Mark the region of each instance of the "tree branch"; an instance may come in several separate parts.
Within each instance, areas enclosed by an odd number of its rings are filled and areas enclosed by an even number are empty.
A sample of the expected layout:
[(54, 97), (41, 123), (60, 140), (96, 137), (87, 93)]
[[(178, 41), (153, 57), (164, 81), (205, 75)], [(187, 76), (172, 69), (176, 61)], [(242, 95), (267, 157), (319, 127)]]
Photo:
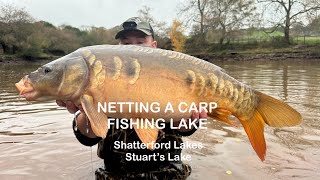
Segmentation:
[(320, 10), (320, 6), (315, 6), (317, 7), (312, 7), (305, 10), (299, 12), (295, 14), (290, 17), (290, 20), (297, 16), (301, 14), (306, 13), (313, 10)]
[(283, 27), (282, 24), (278, 23), (272, 30), (268, 32), (269, 31), (265, 31), (263, 28), (263, 32), (268, 33), (266, 34), (270, 34), (274, 32), (279, 28), (277, 27), (281, 27), (279, 26)]

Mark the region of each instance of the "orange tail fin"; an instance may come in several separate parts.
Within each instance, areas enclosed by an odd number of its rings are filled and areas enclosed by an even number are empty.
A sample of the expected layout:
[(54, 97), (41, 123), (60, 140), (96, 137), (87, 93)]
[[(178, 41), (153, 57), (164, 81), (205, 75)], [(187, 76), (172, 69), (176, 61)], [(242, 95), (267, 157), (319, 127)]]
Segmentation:
[(264, 124), (265, 124), (263, 119), (259, 112), (256, 110), (250, 120), (241, 120), (240, 118), (240, 121), (244, 128), (250, 141), (253, 148), (261, 160), (262, 161), (266, 160), (265, 159), (266, 151), (266, 144), (264, 136)]
[(255, 92), (259, 99), (259, 103), (257, 107), (257, 109), (263, 118), (265, 123), (272, 127), (279, 127), (292, 126), (300, 124), (302, 122), (302, 118), (301, 114), (291, 107), (285, 103), (272, 97), (257, 91)]
[(255, 91), (255, 92), (259, 99), (257, 107), (252, 117), (248, 120), (240, 119), (240, 121), (244, 128), (254, 149), (259, 157), (262, 161), (265, 159), (266, 149), (266, 145), (264, 135), (264, 125), (265, 123), (273, 127), (277, 127), (292, 126), (300, 124), (302, 120), (302, 115), (285, 103), (272, 97), (267, 95), (260, 92)]
[[(285, 103), (263, 93), (255, 91), (255, 93), (258, 97), (258, 104), (252, 116), (248, 119), (246, 119), (239, 117), (238, 118), (243, 126), (252, 145), (252, 146), (259, 157), (262, 161), (265, 159), (266, 151), (266, 145), (264, 135), (264, 125), (265, 123), (273, 127), (277, 127), (292, 126), (300, 124), (302, 120), (300, 113), (299, 113), (291, 107)], [(229, 119), (231, 112), (220, 108), (219, 108), (213, 113), (207, 115), (214, 118), (218, 120), (229, 124), (235, 126)]]

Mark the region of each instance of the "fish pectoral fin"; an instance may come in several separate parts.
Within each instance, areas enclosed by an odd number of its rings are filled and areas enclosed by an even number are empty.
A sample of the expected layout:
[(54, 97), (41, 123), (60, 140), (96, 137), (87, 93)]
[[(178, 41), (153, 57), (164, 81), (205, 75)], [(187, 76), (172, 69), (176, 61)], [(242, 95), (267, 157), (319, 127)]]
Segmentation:
[(265, 159), (266, 151), (266, 144), (264, 136), (264, 123), (265, 125), (263, 118), (257, 110), (256, 110), (253, 115), (250, 119), (246, 120), (239, 118), (240, 121), (243, 126), (248, 137), (253, 148), (261, 160), (262, 161), (266, 160)]
[[(152, 150), (154, 149), (153, 145), (156, 141), (158, 136), (158, 131), (160, 130), (154, 126), (149, 126), (145, 127), (145, 120), (143, 119), (134, 118), (132, 121), (133, 121), (133, 124), (135, 131), (142, 142), (146, 144), (148, 149)], [(139, 126), (136, 124), (139, 123)]]
[(91, 127), (95, 135), (100, 137), (105, 138), (107, 134), (108, 128), (108, 119), (107, 115), (102, 112), (99, 113), (97, 107), (97, 103), (94, 103), (94, 99), (92, 96), (84, 94), (81, 98), (81, 104), (90, 122)]
[(228, 124), (235, 127), (239, 127), (231, 121), (230, 120), (230, 115), (233, 114), (229, 111), (225, 109), (220, 108), (216, 108), (213, 112), (209, 113), (208, 112), (208, 116), (217, 120)]

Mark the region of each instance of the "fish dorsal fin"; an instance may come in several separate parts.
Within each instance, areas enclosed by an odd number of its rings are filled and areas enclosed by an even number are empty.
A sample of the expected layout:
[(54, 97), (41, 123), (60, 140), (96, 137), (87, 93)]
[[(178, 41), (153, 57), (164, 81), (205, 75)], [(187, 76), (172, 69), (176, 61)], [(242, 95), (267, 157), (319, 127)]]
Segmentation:
[[(146, 144), (148, 149), (152, 150), (154, 149), (153, 145), (156, 141), (158, 136), (158, 132), (159, 130), (154, 126), (149, 126), (145, 127), (145, 120), (143, 119), (139, 119), (135, 118), (131, 121), (133, 121), (133, 125), (136, 132), (141, 141)], [(139, 123), (139, 125), (136, 124)]]
[(208, 116), (219, 121), (223, 122), (235, 127), (239, 127), (231, 121), (230, 120), (230, 115), (233, 114), (229, 111), (225, 109), (220, 108), (216, 108), (213, 112), (209, 113), (208, 112)]
[(91, 127), (95, 135), (100, 137), (105, 138), (107, 134), (108, 128), (108, 119), (107, 115), (103, 112), (98, 112), (97, 103), (94, 102), (94, 98), (92, 96), (84, 94), (81, 98), (81, 104), (85, 112), (89, 119)]

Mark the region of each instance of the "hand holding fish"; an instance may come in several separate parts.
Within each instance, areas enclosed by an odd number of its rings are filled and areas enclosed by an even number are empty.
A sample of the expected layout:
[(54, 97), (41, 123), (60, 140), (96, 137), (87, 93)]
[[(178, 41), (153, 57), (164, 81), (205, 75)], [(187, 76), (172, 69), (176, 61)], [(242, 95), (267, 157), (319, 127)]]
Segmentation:
[(81, 105), (77, 106), (74, 102), (70, 101), (67, 101), (65, 102), (61, 100), (56, 100), (57, 105), (61, 107), (65, 107), (68, 111), (69, 113), (73, 114), (77, 112), (79, 110), (83, 112), (83, 109)]
[[(199, 119), (203, 119), (201, 118), (206, 119), (208, 117), (207, 113), (204, 111), (198, 112), (200, 111), (194, 111), (192, 112), (191, 121), (196, 120), (196, 124), (199, 120)], [(180, 127), (182, 128), (178, 129), (179, 132), (188, 132), (191, 130), (184, 127)], [(176, 128), (179, 124), (179, 121), (175, 121), (173, 124)], [(191, 122), (190, 121), (186, 121), (187, 126), (189, 125), (187, 124)]]
[(74, 102), (70, 101), (67, 101), (65, 102), (61, 100), (56, 100), (57, 105), (61, 107), (65, 107), (68, 111), (69, 113), (74, 114), (78, 111), (80, 110), (81, 111), (79, 115), (75, 117), (77, 118), (75, 119), (77, 127), (81, 133), (82, 134), (90, 138), (96, 138), (97, 136), (93, 133), (90, 122), (89, 122), (81, 105), (77, 106)]

